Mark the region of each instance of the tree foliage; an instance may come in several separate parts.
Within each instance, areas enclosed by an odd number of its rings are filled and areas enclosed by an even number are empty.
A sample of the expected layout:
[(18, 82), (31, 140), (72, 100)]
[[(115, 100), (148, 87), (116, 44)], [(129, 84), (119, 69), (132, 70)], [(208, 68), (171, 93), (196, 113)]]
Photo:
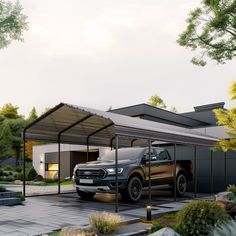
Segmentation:
[(33, 121), (37, 119), (38, 117), (37, 112), (35, 107), (33, 107), (29, 115), (28, 120), (32, 122)]
[(0, 159), (4, 159), (8, 157), (11, 157), (14, 153), (14, 152), (12, 148), (12, 134), (9, 123), (7, 120), (4, 120), (1, 125), (0, 130)]
[(6, 47), (14, 40), (23, 41), (22, 35), (24, 31), (28, 29), (28, 23), (26, 22), (26, 18), (27, 18), (22, 12), (22, 7), (19, 2), (20, 1), (16, 1), (16, 3), (12, 3), (11, 1), (0, 0), (0, 49)]
[(203, 0), (200, 7), (197, 8), (191, 12), (187, 21), (187, 27), (180, 35), (177, 41), (179, 45), (183, 46), (192, 50), (201, 49), (200, 55), (192, 58), (192, 63), (202, 66), (206, 65), (206, 59), (207, 57), (219, 63), (224, 63), (228, 60), (232, 60), (236, 55), (236, 0)]
[(161, 97), (160, 98), (157, 94), (152, 96), (151, 96), (148, 101), (148, 104), (152, 106), (164, 109), (168, 108), (167, 107), (165, 103)]
[[(162, 98), (156, 94), (152, 96), (151, 96), (148, 101), (147, 103), (152, 106), (155, 107), (163, 109), (167, 109), (167, 105), (166, 104)], [(169, 110), (172, 112), (176, 113), (178, 112), (176, 107), (171, 107)]]
[(18, 111), (19, 107), (15, 106), (14, 106), (10, 103), (5, 104), (1, 109), (0, 107), (0, 115), (6, 118), (13, 119), (21, 118), (22, 116), (18, 114)]
[[(228, 110), (220, 109), (215, 109), (214, 112), (216, 116), (217, 120), (217, 122), (219, 125), (223, 125), (226, 129), (227, 130), (227, 134), (229, 137), (229, 139), (220, 140), (217, 144), (216, 143), (215, 149), (220, 149), (224, 151), (232, 150), (236, 151), (236, 108), (233, 108)], [(231, 98), (232, 100), (236, 100), (236, 82), (233, 82), (231, 85), (229, 92), (230, 92)]]

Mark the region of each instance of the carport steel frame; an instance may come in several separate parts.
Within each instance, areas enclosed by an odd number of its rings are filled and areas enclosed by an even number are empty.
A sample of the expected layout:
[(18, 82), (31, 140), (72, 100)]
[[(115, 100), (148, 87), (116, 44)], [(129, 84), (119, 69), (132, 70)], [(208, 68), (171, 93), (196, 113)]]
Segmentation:
[[(132, 138), (130, 146), (133, 146), (134, 141), (140, 139), (148, 141), (149, 157), (149, 172), (148, 195), (149, 203), (151, 206), (151, 150), (153, 141), (165, 141), (167, 140), (153, 139), (149, 139), (142, 137), (131, 135), (121, 135), (117, 134), (110, 140), (111, 150), (113, 146), (113, 142), (115, 139), (115, 168), (116, 176), (115, 174), (116, 189), (115, 193), (116, 197), (115, 212), (118, 212), (118, 192), (119, 188), (118, 183), (118, 163), (119, 151), (118, 153), (119, 147), (119, 138), (124, 137)], [(61, 135), (75, 126), (79, 124), (93, 116), (93, 114), (88, 114), (88, 115), (65, 128), (58, 133), (58, 194), (62, 193), (61, 192), (60, 177), (61, 153)], [(26, 164), (26, 133), (28, 129), (41, 120), (55, 111), (57, 107), (54, 108), (27, 126), (23, 131), (23, 142), (24, 152), (23, 173), (24, 177), (23, 186), (23, 196), (26, 197), (26, 170), (25, 172), (26, 167), (25, 162)], [(197, 145), (194, 145), (194, 198), (197, 194), (197, 173), (196, 169), (197, 161), (197, 148), (196, 150)], [(88, 135), (87, 136), (87, 160), (89, 160), (89, 141), (90, 137), (111, 126), (115, 124), (113, 122), (109, 124), (102, 127)], [(174, 198), (176, 202), (176, 145), (184, 143), (178, 142), (174, 142), (174, 169), (173, 167), (174, 175)], [(210, 179), (211, 177), (210, 185), (211, 193), (213, 193), (213, 153), (211, 150), (211, 171), (210, 169), (211, 174)], [(225, 155), (225, 186), (226, 184), (226, 153)], [(210, 145), (199, 144), (199, 146), (208, 146)], [(191, 145), (193, 143), (188, 143)], [(189, 144), (185, 142), (185, 144)]]

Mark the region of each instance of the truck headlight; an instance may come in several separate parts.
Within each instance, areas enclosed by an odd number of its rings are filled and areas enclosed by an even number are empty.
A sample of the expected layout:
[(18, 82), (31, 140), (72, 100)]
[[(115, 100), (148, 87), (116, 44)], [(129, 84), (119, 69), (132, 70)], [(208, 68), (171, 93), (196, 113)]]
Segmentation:
[[(107, 169), (106, 169), (109, 175), (115, 175), (116, 173), (116, 169), (114, 168), (109, 168)], [(118, 174), (122, 173), (123, 172), (123, 168), (118, 168)]]

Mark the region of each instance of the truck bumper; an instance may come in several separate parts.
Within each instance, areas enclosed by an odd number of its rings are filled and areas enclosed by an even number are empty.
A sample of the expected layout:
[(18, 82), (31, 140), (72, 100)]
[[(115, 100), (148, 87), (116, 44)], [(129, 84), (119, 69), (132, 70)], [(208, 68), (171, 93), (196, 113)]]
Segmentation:
[[(82, 191), (86, 192), (90, 192), (107, 193), (115, 193), (116, 187), (115, 181), (114, 180), (110, 180), (94, 181), (93, 184), (81, 184), (79, 179), (75, 179), (74, 186), (76, 188)], [(119, 178), (118, 182), (119, 192), (127, 187), (127, 180), (120, 180)]]

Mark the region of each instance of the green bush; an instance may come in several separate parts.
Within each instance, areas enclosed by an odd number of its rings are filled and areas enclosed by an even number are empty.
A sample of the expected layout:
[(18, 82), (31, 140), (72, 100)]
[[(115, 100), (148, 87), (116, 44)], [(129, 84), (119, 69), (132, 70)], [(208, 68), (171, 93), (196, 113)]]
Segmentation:
[(0, 176), (4, 176), (4, 172), (1, 168), (0, 171)]
[(232, 192), (235, 196), (236, 194), (236, 186), (234, 185), (230, 185), (227, 187), (227, 191), (230, 192)]
[(44, 179), (42, 175), (37, 175), (36, 180), (39, 181), (43, 181)]
[[(16, 178), (18, 180), (19, 180), (23, 181), (24, 179), (24, 174), (23, 173), (19, 173)], [(28, 180), (27, 177), (26, 175), (26, 180)]]
[(15, 197), (21, 200), (21, 201), (25, 201), (25, 197), (21, 194), (20, 194)]
[(95, 228), (98, 232), (98, 233), (105, 234), (110, 234), (114, 232), (118, 229), (120, 222), (121, 224), (121, 220), (120, 216), (111, 213), (103, 212), (95, 212), (90, 214), (89, 219), (91, 226)]
[(5, 192), (6, 190), (4, 186), (0, 186), (0, 192)]
[(211, 232), (210, 231), (209, 236), (231, 236), (235, 235), (236, 229), (236, 222), (235, 220), (231, 220), (226, 223), (216, 226), (218, 227), (213, 228)]
[(44, 182), (47, 183), (54, 183), (58, 182), (58, 179), (44, 179)]
[(18, 166), (15, 168), (16, 172), (20, 173), (22, 170), (21, 166)]
[(14, 168), (12, 166), (8, 165), (4, 167), (4, 171), (14, 171)]
[(28, 180), (31, 181), (35, 180), (38, 175), (35, 169), (32, 167), (29, 172), (28, 175)]
[(8, 176), (9, 175), (8, 172), (4, 171), (3, 174), (3, 176)]
[(151, 228), (150, 230), (149, 228), (149, 234), (151, 234), (163, 228), (163, 226), (157, 222), (154, 222), (152, 227)]
[(211, 201), (199, 200), (201, 201), (194, 201), (189, 204), (179, 211), (177, 215), (177, 227), (185, 233), (186, 235), (190, 236), (207, 235), (210, 228), (224, 222), (228, 219), (228, 216), (224, 209), (223, 209), (218, 205), (215, 202)]

